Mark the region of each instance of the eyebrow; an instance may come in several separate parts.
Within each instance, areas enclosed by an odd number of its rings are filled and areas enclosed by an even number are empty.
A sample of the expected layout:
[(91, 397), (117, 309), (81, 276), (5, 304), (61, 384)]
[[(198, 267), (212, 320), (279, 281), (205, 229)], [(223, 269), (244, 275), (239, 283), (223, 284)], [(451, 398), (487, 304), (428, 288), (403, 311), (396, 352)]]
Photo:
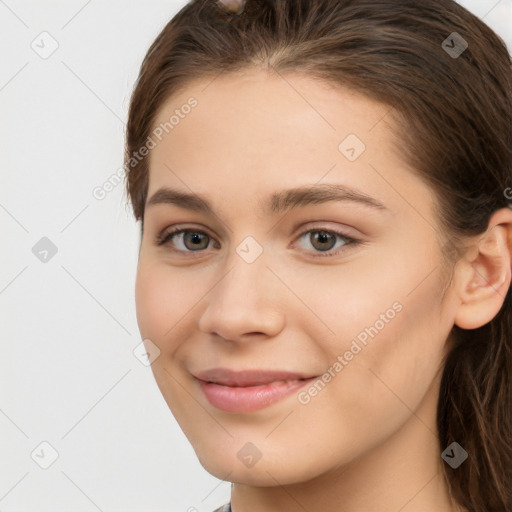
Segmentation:
[[(262, 206), (263, 212), (268, 215), (275, 215), (285, 213), (295, 208), (303, 207), (312, 204), (319, 204), (331, 201), (340, 201), (355, 202), (374, 209), (387, 210), (385, 206), (374, 198), (347, 186), (338, 184), (316, 184), (314, 185), (297, 187), (273, 193)], [(175, 189), (164, 187), (156, 191), (146, 203), (146, 207), (161, 204), (172, 204), (184, 209), (209, 214), (215, 213), (213, 207), (207, 199), (197, 194), (193, 194)]]

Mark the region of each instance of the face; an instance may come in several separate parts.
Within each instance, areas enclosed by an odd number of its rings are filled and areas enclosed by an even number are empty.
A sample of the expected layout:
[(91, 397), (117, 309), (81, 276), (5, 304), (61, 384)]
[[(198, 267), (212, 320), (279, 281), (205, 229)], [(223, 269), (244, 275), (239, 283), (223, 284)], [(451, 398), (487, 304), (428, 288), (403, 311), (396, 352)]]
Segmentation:
[[(401, 430), (432, 391), (446, 348), (446, 340), (452, 327), (455, 304), (446, 293), (442, 259), (434, 217), (435, 201), (432, 191), (395, 154), (388, 107), (353, 92), (305, 76), (289, 75), (287, 80), (258, 71), (248, 71), (195, 82), (166, 102), (154, 123), (155, 129), (178, 112), (178, 119), (150, 152), (149, 187), (136, 283), (137, 318), (143, 340), (160, 351), (151, 366), (160, 391), (205, 468), (220, 478), (261, 485), (302, 482), (369, 453)], [(427, 422), (434, 424), (434, 399)], [(185, 108), (192, 96), (197, 102), (193, 108)], [(164, 189), (194, 196), (190, 200)]]

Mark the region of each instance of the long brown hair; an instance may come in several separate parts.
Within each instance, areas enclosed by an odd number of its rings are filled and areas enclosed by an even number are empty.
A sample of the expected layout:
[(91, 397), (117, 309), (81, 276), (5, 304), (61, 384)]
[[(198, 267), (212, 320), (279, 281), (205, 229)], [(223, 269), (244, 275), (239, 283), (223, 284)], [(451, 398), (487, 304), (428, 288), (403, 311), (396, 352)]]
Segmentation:
[[(136, 219), (143, 225), (148, 186), (148, 157), (141, 158), (137, 152), (147, 144), (157, 113), (167, 99), (194, 79), (217, 76), (246, 67), (264, 67), (275, 73), (301, 72), (354, 90), (389, 106), (389, 117), (394, 120), (402, 157), (434, 190), (439, 206), (437, 214), (441, 231), (448, 243), (447, 261), (462, 250), (460, 239), (483, 233), (493, 212), (508, 205), (504, 192), (512, 186), (512, 61), (504, 41), (479, 19), (453, 0), (248, 0), (242, 11), (220, 9), (215, 0), (193, 0), (186, 4), (163, 29), (146, 53), (131, 99), (127, 126), (125, 155), (126, 187)], [(470, 457), (455, 470), (444, 463), (445, 477), (454, 499), (472, 512), (498, 512), (511, 511), (512, 441), (511, 345), (512, 341), (512, 291), (510, 287), (502, 308), (492, 321), (478, 329), (464, 330), (454, 326), (451, 336), (453, 343), (445, 361), (437, 412), (440, 445), (443, 449), (456, 440), (468, 453)]]

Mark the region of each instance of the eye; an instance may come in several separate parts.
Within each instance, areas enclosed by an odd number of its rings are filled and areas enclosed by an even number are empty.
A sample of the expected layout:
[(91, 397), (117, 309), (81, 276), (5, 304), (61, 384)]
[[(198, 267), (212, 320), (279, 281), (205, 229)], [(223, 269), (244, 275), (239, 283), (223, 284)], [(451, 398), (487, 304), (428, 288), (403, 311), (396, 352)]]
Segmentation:
[[(167, 244), (177, 238), (177, 242), (173, 241), (173, 245), (177, 246), (176, 251), (181, 252), (194, 252), (199, 251), (208, 247), (208, 242), (210, 239), (209, 235), (202, 231), (194, 229), (177, 228), (169, 232), (165, 232), (158, 237), (156, 241), (157, 245), (161, 246)], [(205, 246), (205, 241), (207, 242)]]
[[(343, 233), (337, 231), (324, 229), (318, 228), (320, 229), (311, 229), (302, 233), (299, 237), (299, 240), (305, 239), (313, 248), (314, 252), (318, 252), (313, 257), (320, 257), (335, 256), (344, 250), (349, 246), (354, 246), (360, 244), (360, 241)], [(337, 237), (340, 243), (336, 246), (336, 239)], [(337, 250), (333, 252), (335, 246)]]
[[(360, 245), (361, 241), (345, 234), (334, 230), (318, 228), (308, 230), (299, 235), (299, 240), (304, 239), (312, 247), (312, 252), (316, 252), (315, 257), (320, 257), (335, 256), (350, 246)], [(216, 241), (203, 231), (190, 228), (176, 228), (170, 231), (165, 231), (157, 237), (156, 242), (157, 246), (170, 245), (174, 246), (172, 250), (183, 253), (201, 252), (209, 247), (211, 241), (214, 245)], [(311, 251), (311, 249), (306, 248), (307, 253)], [(337, 240), (339, 242), (336, 247)]]

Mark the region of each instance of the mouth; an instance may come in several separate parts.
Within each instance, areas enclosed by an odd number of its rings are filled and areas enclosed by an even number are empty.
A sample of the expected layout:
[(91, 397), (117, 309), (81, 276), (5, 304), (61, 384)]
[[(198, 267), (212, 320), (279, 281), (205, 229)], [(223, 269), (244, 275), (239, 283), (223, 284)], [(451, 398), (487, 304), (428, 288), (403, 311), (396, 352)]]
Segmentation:
[(265, 408), (283, 399), (318, 377), (284, 371), (253, 370), (241, 371), (235, 371), (218, 368), (199, 373), (195, 376), (202, 392), (211, 405), (223, 411), (240, 413), (257, 411)]

